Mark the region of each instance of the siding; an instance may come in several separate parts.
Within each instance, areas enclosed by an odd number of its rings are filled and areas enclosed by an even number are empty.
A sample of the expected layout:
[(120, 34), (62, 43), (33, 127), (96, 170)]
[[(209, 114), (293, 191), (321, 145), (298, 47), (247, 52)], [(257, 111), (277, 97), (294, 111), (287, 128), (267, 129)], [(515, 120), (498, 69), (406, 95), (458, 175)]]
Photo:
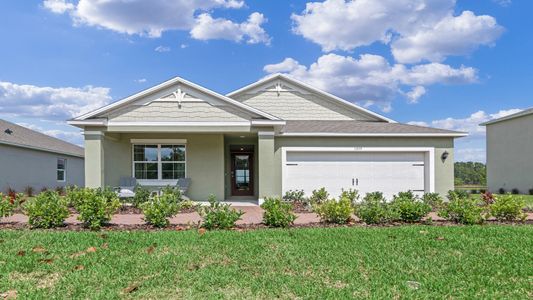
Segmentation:
[(183, 102), (180, 110), (177, 102), (153, 102), (147, 105), (139, 106), (129, 106), (112, 112), (107, 115), (109, 120), (123, 122), (140, 121), (157, 121), (161, 122), (180, 121), (245, 121), (249, 119), (245, 114), (229, 106), (213, 106), (206, 102)]
[(374, 121), (377, 119), (344, 107), (331, 101), (314, 94), (305, 94), (297, 92), (282, 91), (279, 96), (276, 91), (264, 91), (256, 94), (244, 94), (240, 95), (235, 99), (248, 105), (276, 116), (285, 120), (355, 120)]
[(533, 187), (533, 115), (528, 115), (487, 125), (487, 182), (489, 190), (496, 193), (500, 188), (504, 188), (508, 192), (515, 188), (519, 189), (521, 193), (527, 194)]
[[(22, 192), (28, 186), (33, 187), (36, 193), (44, 187), (49, 188), (54, 188), (60, 186), (73, 185), (84, 186), (84, 160), (82, 158), (59, 154), (6, 145), (0, 145), (0, 192), (5, 192), (8, 187), (14, 189), (18, 192)], [(58, 182), (56, 176), (57, 158), (64, 158), (67, 160), (66, 169), (66, 182)]]

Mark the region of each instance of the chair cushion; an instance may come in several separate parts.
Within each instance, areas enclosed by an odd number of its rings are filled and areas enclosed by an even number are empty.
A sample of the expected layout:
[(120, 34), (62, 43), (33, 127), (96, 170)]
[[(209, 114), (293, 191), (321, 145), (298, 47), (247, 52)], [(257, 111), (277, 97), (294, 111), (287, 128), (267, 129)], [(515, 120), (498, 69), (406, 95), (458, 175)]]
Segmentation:
[(135, 192), (133, 192), (133, 189), (125, 188), (120, 188), (118, 195), (120, 198), (124, 198), (133, 197), (135, 196)]

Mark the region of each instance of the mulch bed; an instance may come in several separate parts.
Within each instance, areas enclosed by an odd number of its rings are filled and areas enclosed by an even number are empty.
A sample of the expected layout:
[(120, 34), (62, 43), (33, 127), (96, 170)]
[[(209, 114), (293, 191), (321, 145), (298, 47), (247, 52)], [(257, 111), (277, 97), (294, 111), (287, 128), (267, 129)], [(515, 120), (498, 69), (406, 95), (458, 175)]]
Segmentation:
[(293, 212), (296, 213), (310, 213), (312, 212), (312, 208), (308, 205), (302, 202), (292, 202)]

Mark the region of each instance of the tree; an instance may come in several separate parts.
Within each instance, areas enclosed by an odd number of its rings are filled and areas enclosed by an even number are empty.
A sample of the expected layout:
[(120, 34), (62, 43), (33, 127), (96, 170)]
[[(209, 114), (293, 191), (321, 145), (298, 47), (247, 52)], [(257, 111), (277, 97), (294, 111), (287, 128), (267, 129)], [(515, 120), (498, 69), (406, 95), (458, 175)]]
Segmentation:
[(477, 162), (455, 162), (454, 169), (455, 167), (455, 185), (486, 185), (486, 168), (485, 164)]

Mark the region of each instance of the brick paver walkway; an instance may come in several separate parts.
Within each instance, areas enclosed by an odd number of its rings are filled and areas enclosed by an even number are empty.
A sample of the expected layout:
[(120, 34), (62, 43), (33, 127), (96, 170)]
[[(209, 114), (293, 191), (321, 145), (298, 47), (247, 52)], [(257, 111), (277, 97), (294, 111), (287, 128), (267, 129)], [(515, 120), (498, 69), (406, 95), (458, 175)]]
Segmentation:
[[(244, 207), (235, 206), (235, 208), (245, 212), (241, 220), (236, 223), (240, 225), (247, 224), (258, 224), (262, 222), (262, 216), (263, 210), (258, 206), (242, 206)], [(137, 225), (144, 224), (143, 215), (141, 214), (122, 214), (118, 215), (114, 215), (110, 223), (118, 225)], [(179, 214), (169, 220), (174, 225), (183, 224), (196, 224), (202, 220), (196, 212)], [(313, 213), (298, 213), (295, 224), (303, 224), (316, 223), (320, 221), (317, 215)], [(20, 214), (16, 214), (10, 217), (0, 219), (0, 223), (27, 223), (28, 219), (27, 216)], [(81, 223), (77, 219), (77, 215), (74, 214), (67, 218), (66, 223), (71, 224), (77, 224)], [(435, 221), (443, 220), (442, 218), (438, 217), (436, 213), (433, 212), (428, 215)], [(528, 213), (527, 220), (533, 220), (533, 213)]]

